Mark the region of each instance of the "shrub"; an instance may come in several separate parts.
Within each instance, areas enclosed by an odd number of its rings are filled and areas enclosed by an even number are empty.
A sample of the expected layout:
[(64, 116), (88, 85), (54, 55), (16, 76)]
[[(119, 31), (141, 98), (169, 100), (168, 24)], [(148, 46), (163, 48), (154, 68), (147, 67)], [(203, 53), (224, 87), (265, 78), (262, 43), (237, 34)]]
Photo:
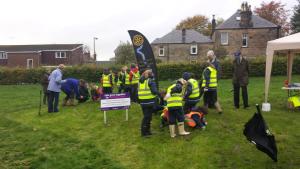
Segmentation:
[[(39, 83), (42, 76), (45, 73), (46, 69), (42, 68), (31, 69), (11, 68), (0, 68), (0, 84), (11, 84), (34, 83)], [(205, 62), (200, 62), (202, 63), (190, 64), (179, 63), (175, 64), (169, 64), (163, 63), (157, 65), (158, 71), (159, 80), (173, 80), (181, 77), (184, 72), (189, 72), (193, 73), (197, 79), (200, 79), (203, 71), (205, 67)], [(67, 67), (64, 71), (64, 78), (72, 77), (80, 79), (81, 78), (91, 82), (97, 82), (101, 76), (104, 67), (93, 65), (84, 65), (82, 66)], [(263, 57), (256, 59), (249, 59), (250, 76), (265, 76), (265, 61)], [(286, 75), (287, 69), (287, 57), (275, 57), (273, 63), (272, 75)], [(221, 70), (221, 78), (225, 79), (232, 77), (232, 60), (231, 59), (227, 60), (220, 60)], [(300, 74), (300, 58), (295, 56), (293, 67), (293, 74)], [(116, 70), (120, 70), (121, 65), (112, 65), (109, 69)]]

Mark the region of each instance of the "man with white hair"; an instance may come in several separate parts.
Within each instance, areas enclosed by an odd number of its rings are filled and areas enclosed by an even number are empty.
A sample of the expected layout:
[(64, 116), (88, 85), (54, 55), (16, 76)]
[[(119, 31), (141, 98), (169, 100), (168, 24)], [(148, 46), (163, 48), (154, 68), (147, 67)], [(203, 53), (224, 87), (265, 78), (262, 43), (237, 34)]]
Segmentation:
[(49, 79), (49, 84), (47, 89), (49, 94), (48, 103), (48, 113), (55, 113), (59, 111), (58, 108), (59, 93), (61, 92), (61, 84), (65, 82), (65, 80), (62, 80), (62, 71), (64, 68), (65, 67), (64, 64), (60, 64), (57, 69), (54, 70), (50, 75), (48, 79)]
[(220, 70), (219, 61), (217, 59), (215, 55), (213, 50), (210, 50), (207, 52), (208, 62), (212, 63), (217, 71), (217, 78), (220, 79), (220, 72), (219, 74)]
[(220, 105), (218, 101), (217, 94), (217, 87), (219, 76), (218, 69), (215, 67), (219, 67), (219, 65), (215, 55), (214, 56), (214, 52), (211, 50), (207, 52), (208, 62), (208, 66), (204, 69), (202, 77), (202, 83), (201, 87), (203, 91), (204, 89), (204, 106), (207, 107), (216, 107), (217, 110), (219, 114), (222, 114), (222, 110)]

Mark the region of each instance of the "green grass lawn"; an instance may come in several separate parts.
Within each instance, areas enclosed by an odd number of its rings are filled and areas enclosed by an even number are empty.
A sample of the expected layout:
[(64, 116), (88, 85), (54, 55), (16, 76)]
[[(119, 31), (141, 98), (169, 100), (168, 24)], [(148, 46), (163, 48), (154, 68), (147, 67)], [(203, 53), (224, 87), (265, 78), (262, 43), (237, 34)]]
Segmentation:
[[(170, 168), (208, 169), (206, 168), (250, 169), (269, 168), (300, 169), (300, 111), (290, 111), (286, 109), (287, 93), (280, 89), (283, 84), (285, 77), (273, 77), (270, 92), (270, 101), (272, 105), (272, 111), (262, 113), (271, 131), (275, 135), (278, 149), (278, 163), (274, 162), (248, 142), (242, 133), (244, 125), (252, 116), (255, 111), (255, 104), (263, 102), (264, 78), (250, 78), (249, 97), (251, 108), (245, 109), (233, 110), (233, 104), (231, 80), (220, 80), (219, 91), (220, 102), (224, 110), (224, 114), (220, 115), (211, 109), (207, 117), (208, 125), (206, 130), (191, 130), (192, 135), (185, 137), (170, 138), (168, 128), (159, 129), (159, 116), (153, 115), (152, 128), (154, 135), (150, 138), (140, 138), (140, 123), (142, 116), (140, 106), (134, 103), (129, 111), (129, 122), (125, 121), (125, 111), (114, 111), (108, 112), (108, 126), (103, 125), (103, 114), (99, 109), (99, 103), (89, 102), (72, 107), (60, 107), (60, 112), (56, 114), (47, 114), (46, 106), (42, 106), (42, 116), (38, 116), (39, 95), (40, 85), (0, 86), (0, 168), (45, 168), (52, 169), (69, 168), (74, 169), (93, 168), (139, 168), (143, 169)], [(164, 81), (160, 83), (160, 87), (166, 87), (172, 83)], [(294, 80), (300, 82), (300, 76), (293, 76)]]

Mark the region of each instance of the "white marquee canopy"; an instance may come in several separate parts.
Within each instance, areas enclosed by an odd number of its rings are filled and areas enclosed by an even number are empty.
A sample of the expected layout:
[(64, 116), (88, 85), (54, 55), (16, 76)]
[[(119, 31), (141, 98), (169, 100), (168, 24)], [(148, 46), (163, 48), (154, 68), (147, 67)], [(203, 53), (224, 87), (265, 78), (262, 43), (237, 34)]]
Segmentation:
[(273, 56), (275, 51), (286, 52), (287, 54), (287, 69), (288, 81), (290, 84), (291, 80), (292, 70), (293, 60), (295, 53), (300, 53), (300, 33), (297, 33), (292, 35), (281, 38), (274, 40), (268, 42), (266, 52), (266, 62), (265, 81), (265, 103), (269, 102), (268, 101), (269, 88), (271, 75), (272, 68)]

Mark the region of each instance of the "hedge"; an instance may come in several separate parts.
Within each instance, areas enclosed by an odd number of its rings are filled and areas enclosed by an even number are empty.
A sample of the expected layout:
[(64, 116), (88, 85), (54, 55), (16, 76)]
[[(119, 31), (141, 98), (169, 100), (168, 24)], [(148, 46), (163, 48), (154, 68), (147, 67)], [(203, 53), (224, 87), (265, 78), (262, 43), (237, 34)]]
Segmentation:
[[(8, 84), (39, 83), (42, 76), (47, 70), (43, 68), (30, 69), (12, 68), (0, 68), (0, 84)], [(158, 69), (159, 79), (162, 80), (176, 79), (182, 76), (183, 72), (191, 72), (195, 74), (196, 78), (200, 78), (203, 70), (205, 67), (206, 63), (198, 63), (196, 64), (159, 64)], [(104, 67), (98, 67), (94, 65), (86, 65), (82, 66), (67, 67), (64, 71), (64, 78), (71, 77), (80, 79), (81, 78), (91, 82), (97, 81), (101, 75)], [(250, 76), (265, 76), (265, 61), (262, 59), (253, 59), (249, 61)], [(286, 57), (284, 58), (274, 58), (273, 64), (272, 75), (286, 75), (287, 69), (287, 61)], [(223, 60), (220, 62), (221, 68), (221, 78), (232, 78), (232, 60)], [(294, 60), (293, 71), (294, 74), (300, 74), (300, 58), (296, 57)], [(116, 70), (120, 69), (121, 65), (115, 65), (110, 67), (111, 69)]]

